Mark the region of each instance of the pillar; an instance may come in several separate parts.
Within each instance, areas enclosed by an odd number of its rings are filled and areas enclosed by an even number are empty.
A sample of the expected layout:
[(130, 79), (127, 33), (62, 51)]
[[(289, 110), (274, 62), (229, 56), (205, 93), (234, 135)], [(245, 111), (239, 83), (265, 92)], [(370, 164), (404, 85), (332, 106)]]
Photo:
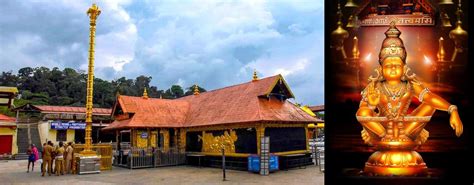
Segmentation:
[(257, 154), (260, 155), (261, 138), (265, 136), (265, 128), (263, 123), (259, 123), (261, 124), (258, 124), (256, 128), (257, 142)]

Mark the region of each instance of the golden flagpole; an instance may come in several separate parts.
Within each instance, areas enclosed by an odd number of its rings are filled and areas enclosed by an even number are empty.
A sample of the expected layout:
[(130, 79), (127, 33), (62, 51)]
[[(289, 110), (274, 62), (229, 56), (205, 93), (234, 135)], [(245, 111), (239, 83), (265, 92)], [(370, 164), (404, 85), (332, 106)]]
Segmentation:
[(93, 100), (93, 96), (94, 64), (94, 49), (95, 41), (96, 21), (101, 12), (101, 11), (95, 3), (88, 9), (87, 14), (90, 19), (90, 35), (89, 54), (88, 75), (87, 86), (86, 109), (86, 120), (85, 139), (85, 143), (84, 150), (80, 153), (83, 155), (88, 155), (92, 156), (97, 154), (92, 150), (92, 140), (91, 136), (92, 128), (92, 116)]

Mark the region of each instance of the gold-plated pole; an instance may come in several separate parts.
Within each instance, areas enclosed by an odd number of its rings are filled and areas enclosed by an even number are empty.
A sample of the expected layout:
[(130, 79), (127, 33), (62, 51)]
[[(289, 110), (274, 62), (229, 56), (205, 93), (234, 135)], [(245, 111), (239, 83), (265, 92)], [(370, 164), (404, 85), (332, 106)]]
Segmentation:
[(353, 59), (357, 60), (358, 58), (359, 60), (360, 52), (358, 46), (358, 39), (355, 35), (353, 38), (353, 50), (352, 48)]
[(89, 52), (88, 75), (87, 86), (86, 109), (86, 122), (85, 139), (85, 143), (84, 150), (80, 153), (83, 155), (97, 155), (92, 149), (92, 140), (91, 136), (92, 128), (92, 120), (93, 96), (94, 64), (94, 53), (96, 22), (98, 16), (100, 15), (101, 11), (95, 3), (88, 9), (87, 14), (90, 19), (90, 37)]
[(439, 62), (444, 62), (445, 60), (445, 52), (446, 54), (444, 47), (444, 41), (443, 37), (440, 37), (439, 40), (439, 46), (437, 55), (438, 61)]

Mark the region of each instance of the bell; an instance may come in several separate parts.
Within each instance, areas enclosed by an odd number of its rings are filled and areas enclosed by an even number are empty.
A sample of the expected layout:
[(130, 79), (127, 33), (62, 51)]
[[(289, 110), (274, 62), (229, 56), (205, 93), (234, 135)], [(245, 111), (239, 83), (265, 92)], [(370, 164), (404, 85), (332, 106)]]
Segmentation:
[(349, 34), (346, 30), (341, 27), (343, 26), (339, 24), (337, 28), (331, 34), (331, 36), (335, 43), (334, 42), (334, 46), (338, 49), (343, 48), (343, 46), (344, 40), (348, 38)]
[[(343, 26), (342, 19), (343, 16), (340, 5), (338, 2), (338, 10), (337, 14), (338, 14), (337, 28), (331, 33), (331, 37), (335, 40), (339, 41), (343, 41), (344, 39), (348, 38), (349, 34), (344, 28), (343, 30)], [(339, 46), (341, 45), (336, 45)]]
[(348, 31), (344, 30), (342, 27), (342, 23), (339, 22), (338, 28), (331, 33), (331, 36), (333, 40), (333, 45), (337, 51), (340, 51), (342, 56), (344, 59), (347, 58), (344, 48), (344, 40), (348, 38), (349, 34)]
[(445, 12), (443, 12), (441, 18), (442, 25), (440, 25), (444, 28), (448, 28), (452, 27), (452, 25), (450, 21), (450, 19), (447, 13)]
[(345, 60), (347, 58), (346, 55), (344, 48), (344, 41), (349, 35), (348, 31), (342, 28), (343, 22), (342, 24), (342, 19), (341, 21), (343, 15), (340, 7), (340, 3), (338, 3), (338, 11), (337, 13), (339, 18), (337, 24), (338, 27), (332, 32), (331, 33), (331, 38), (332, 42), (331, 47), (335, 47), (336, 50), (341, 52), (341, 54)]
[(345, 26), (348, 28), (354, 28), (355, 26), (354, 20), (354, 16), (352, 14), (348, 19), (348, 24)]
[(449, 5), (454, 4), (452, 0), (440, 0), (438, 4), (441, 5)]
[(344, 7), (347, 8), (356, 8), (359, 6), (357, 4), (352, 1), (354, 0), (348, 0)]
[(467, 40), (468, 36), (468, 32), (464, 30), (461, 26), (461, 22), (459, 21), (458, 20), (456, 28), (451, 31), (450, 30), (449, 37), (450, 39), (454, 40), (455, 45), (455, 49), (453, 54), (451, 60), (452, 61), (454, 62), (456, 58), (458, 53), (462, 53), (463, 51), (463, 45), (466, 40)]

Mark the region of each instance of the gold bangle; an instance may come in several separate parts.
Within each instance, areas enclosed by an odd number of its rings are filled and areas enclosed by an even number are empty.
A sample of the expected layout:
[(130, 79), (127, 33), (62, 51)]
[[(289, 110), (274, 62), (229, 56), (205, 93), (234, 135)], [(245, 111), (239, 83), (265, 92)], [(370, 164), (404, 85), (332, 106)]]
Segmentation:
[(423, 102), (424, 97), (426, 93), (430, 92), (428, 88), (424, 88), (420, 94), (419, 95), (418, 100), (421, 102)]
[(455, 105), (450, 105), (448, 109), (448, 113), (450, 114), (455, 110), (457, 110), (457, 106)]

